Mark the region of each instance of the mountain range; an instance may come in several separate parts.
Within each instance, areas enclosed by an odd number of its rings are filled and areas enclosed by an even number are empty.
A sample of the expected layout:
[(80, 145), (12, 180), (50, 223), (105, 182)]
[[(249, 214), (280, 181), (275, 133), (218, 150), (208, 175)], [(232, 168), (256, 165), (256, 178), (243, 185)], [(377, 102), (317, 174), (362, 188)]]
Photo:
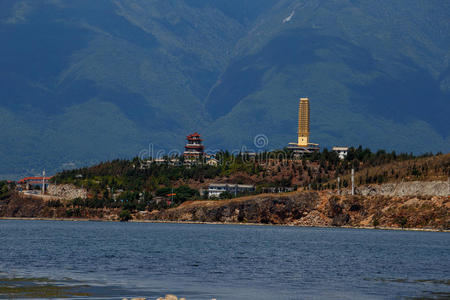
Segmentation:
[[(362, 145), (372, 148), (419, 153), (431, 151), (450, 152), (450, 20), (450, 2), (438, 0), (397, 0), (393, 1), (347, 0), (154, 0), (41, 0), (15, 1), (1, 0), (0, 6), (0, 177), (12, 178), (39, 173), (44, 168), (51, 172), (120, 157), (130, 157), (153, 151), (182, 151), (186, 135), (197, 131), (204, 137), (206, 149), (240, 149), (244, 146), (252, 150), (281, 148), (296, 140), (297, 109), (299, 97), (309, 97), (311, 105), (311, 140), (326, 148), (335, 145)], [(254, 145), (254, 137), (265, 137), (264, 148)]]

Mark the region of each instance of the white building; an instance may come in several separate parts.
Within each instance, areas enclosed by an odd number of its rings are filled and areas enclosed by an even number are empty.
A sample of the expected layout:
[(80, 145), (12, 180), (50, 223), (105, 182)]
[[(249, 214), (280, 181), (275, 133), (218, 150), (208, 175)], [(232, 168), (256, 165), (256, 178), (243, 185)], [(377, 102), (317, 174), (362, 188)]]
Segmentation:
[(348, 149), (350, 148), (346, 147), (340, 147), (336, 146), (332, 148), (332, 151), (336, 152), (341, 160), (342, 160), (346, 157), (348, 153)]
[(219, 198), (222, 193), (227, 192), (228, 192), (236, 196), (237, 194), (254, 192), (256, 190), (255, 189), (254, 185), (229, 184), (213, 183), (215, 184), (210, 184), (208, 187), (208, 198)]
[(218, 160), (214, 158), (209, 158), (206, 163), (208, 165), (213, 166), (215, 167), (219, 165), (219, 160)]

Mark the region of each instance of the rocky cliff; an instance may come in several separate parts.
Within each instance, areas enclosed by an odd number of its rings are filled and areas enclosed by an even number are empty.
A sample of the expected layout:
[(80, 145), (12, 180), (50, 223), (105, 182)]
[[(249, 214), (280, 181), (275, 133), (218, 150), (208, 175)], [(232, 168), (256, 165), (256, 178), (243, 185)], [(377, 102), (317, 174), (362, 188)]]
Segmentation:
[[(132, 219), (137, 220), (189, 222), (251, 223), (308, 226), (386, 227), (418, 228), (450, 230), (450, 196), (444, 192), (447, 187), (444, 182), (425, 183), (414, 182), (395, 185), (384, 185), (359, 188), (360, 195), (338, 195), (333, 191), (300, 191), (283, 194), (264, 194), (226, 200), (210, 201), (188, 201), (175, 208), (151, 212), (143, 211), (132, 213)], [(69, 201), (48, 201), (26, 197), (15, 194), (10, 198), (0, 201), (0, 217), (34, 217), (57, 218), (83, 218), (103, 220), (119, 220), (118, 216), (121, 210), (117, 208), (104, 208), (82, 207), (75, 205)]]
[(297, 193), (284, 196), (264, 195), (252, 197), (239, 198), (231, 200), (209, 201), (200, 201), (188, 202), (176, 208), (150, 213), (147, 217), (154, 220), (190, 221), (207, 222), (233, 222), (250, 223), (281, 224), (288, 223), (301, 218), (319, 204), (320, 198), (318, 193), (313, 192), (309, 193)]
[(186, 203), (177, 208), (161, 211), (156, 211), (138, 217), (144, 219), (174, 221), (258, 223), (269, 224), (312, 226), (336, 226), (369, 227), (375, 226), (386, 227), (396, 227), (450, 229), (450, 202), (448, 197), (442, 196), (411, 196), (395, 197), (379, 195), (375, 196), (348, 195), (336, 196), (329, 192), (297, 192), (283, 195), (262, 195), (231, 200), (213, 201), (198, 201)]

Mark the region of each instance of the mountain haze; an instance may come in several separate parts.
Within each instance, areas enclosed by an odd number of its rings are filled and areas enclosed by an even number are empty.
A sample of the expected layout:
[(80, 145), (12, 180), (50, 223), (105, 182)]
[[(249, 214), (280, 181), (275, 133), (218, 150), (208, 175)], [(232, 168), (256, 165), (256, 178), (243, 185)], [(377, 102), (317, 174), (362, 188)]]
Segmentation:
[(309, 97), (311, 102), (312, 140), (324, 146), (362, 144), (371, 148), (415, 152), (450, 151), (450, 21), (450, 2), (435, 0), (360, 1), (304, 0), (173, 0), (169, 1), (119, 0), (74, 1), (56, 0), (4, 1), (0, 3), (0, 161), (0, 177), (13, 177), (40, 172), (43, 168), (52, 171), (114, 158), (136, 156), (152, 144), (155, 149), (182, 149), (186, 135), (196, 130), (202, 134), (208, 149), (234, 149), (243, 145), (255, 149), (253, 137), (262, 133), (269, 138), (268, 148), (279, 148), (296, 139), (298, 97)]

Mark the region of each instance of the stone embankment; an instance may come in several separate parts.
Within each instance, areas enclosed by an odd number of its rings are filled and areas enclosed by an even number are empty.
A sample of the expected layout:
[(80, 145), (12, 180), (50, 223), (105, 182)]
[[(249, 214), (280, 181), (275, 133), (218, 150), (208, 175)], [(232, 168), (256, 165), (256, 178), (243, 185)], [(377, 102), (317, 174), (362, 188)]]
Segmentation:
[[(450, 181), (432, 181), (428, 182), (416, 181), (411, 182), (389, 183), (378, 185), (366, 185), (358, 187), (354, 190), (357, 195), (368, 196), (373, 196), (377, 195), (398, 197), (407, 196), (450, 196)], [(349, 194), (350, 190), (346, 189), (344, 193)]]
[(87, 192), (85, 189), (77, 188), (76, 186), (68, 184), (59, 185), (51, 184), (48, 188), (47, 192), (49, 195), (57, 197), (61, 199), (68, 200), (72, 200), (77, 198), (81, 198), (83, 199), (87, 197)]

